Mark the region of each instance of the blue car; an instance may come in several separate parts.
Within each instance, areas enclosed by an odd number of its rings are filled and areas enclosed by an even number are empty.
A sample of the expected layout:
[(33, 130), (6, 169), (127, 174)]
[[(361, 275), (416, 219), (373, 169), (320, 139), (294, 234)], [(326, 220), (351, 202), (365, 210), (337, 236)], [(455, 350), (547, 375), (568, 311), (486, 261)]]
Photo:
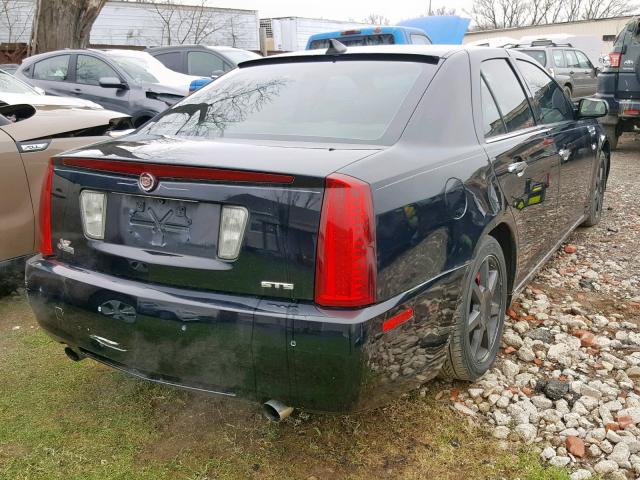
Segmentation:
[(381, 45), (404, 44), (417, 44), (428, 45), (433, 43), (429, 36), (421, 29), (412, 27), (392, 26), (380, 26), (376, 27), (371, 27), (341, 31), (336, 31), (312, 35), (309, 39), (305, 50), (324, 49), (328, 48), (330, 39), (336, 39), (346, 46), (364, 46)]

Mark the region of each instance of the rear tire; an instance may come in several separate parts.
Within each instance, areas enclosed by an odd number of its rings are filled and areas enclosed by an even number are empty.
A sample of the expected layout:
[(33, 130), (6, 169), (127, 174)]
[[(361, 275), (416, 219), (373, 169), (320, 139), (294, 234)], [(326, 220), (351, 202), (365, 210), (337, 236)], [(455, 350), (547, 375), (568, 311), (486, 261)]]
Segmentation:
[(607, 177), (607, 162), (608, 160), (604, 152), (600, 151), (598, 159), (598, 164), (595, 182), (590, 202), (588, 217), (581, 225), (585, 227), (589, 227), (597, 225), (601, 218), (604, 198), (604, 194), (606, 189)]
[(617, 125), (611, 126), (606, 124), (603, 128), (607, 137), (609, 141), (610, 148), (612, 151), (617, 149), (619, 137), (620, 137), (620, 133), (618, 131)]
[(565, 85), (563, 88), (563, 90), (565, 94), (570, 101), (572, 100), (572, 89), (570, 85)]
[(501, 340), (507, 305), (507, 288), (508, 282), (505, 258), (500, 245), (495, 238), (489, 236), (481, 240), (477, 253), (470, 265), (463, 281), (462, 291), (456, 315), (456, 323), (451, 336), (446, 359), (441, 375), (448, 378), (473, 381), (483, 375), (494, 363)]

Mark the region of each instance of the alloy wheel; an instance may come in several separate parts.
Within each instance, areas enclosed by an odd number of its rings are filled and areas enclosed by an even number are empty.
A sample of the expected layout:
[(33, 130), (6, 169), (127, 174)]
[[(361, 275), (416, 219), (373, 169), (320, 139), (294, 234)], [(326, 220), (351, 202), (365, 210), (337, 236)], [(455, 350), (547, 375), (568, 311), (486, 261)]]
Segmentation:
[(471, 294), (469, 298), (469, 303), (467, 319), (468, 329), (468, 339), (471, 357), (478, 363), (486, 361), (492, 350), (496, 341), (501, 319), (502, 285), (503, 280), (498, 261), (493, 255), (489, 255), (483, 261), (474, 276), (471, 285)]

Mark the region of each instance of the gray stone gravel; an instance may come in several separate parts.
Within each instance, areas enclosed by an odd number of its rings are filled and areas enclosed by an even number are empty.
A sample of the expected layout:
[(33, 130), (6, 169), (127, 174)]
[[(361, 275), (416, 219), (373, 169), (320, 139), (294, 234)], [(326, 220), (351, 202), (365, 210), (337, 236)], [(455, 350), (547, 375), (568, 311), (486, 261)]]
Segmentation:
[(580, 480), (600, 476), (605, 479), (640, 479), (640, 137), (625, 136), (618, 151), (614, 152), (603, 218), (599, 226), (575, 231), (566, 242), (577, 249), (562, 247), (525, 290), (514, 301), (511, 317), (506, 320), (502, 348), (494, 368), (460, 394), (456, 401), (493, 430), (493, 435), (500, 440), (535, 445), (542, 460), (550, 465), (569, 468), (572, 480)]

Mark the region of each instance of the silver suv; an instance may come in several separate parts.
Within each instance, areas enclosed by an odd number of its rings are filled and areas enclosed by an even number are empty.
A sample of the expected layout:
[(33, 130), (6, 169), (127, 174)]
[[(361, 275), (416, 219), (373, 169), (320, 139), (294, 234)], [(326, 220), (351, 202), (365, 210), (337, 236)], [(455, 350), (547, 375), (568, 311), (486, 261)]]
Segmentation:
[(556, 80), (564, 89), (568, 97), (574, 99), (591, 96), (596, 92), (598, 70), (591, 62), (586, 54), (582, 51), (572, 47), (570, 43), (561, 44), (548, 40), (540, 40), (525, 44), (519, 44), (512, 47), (536, 59)]

